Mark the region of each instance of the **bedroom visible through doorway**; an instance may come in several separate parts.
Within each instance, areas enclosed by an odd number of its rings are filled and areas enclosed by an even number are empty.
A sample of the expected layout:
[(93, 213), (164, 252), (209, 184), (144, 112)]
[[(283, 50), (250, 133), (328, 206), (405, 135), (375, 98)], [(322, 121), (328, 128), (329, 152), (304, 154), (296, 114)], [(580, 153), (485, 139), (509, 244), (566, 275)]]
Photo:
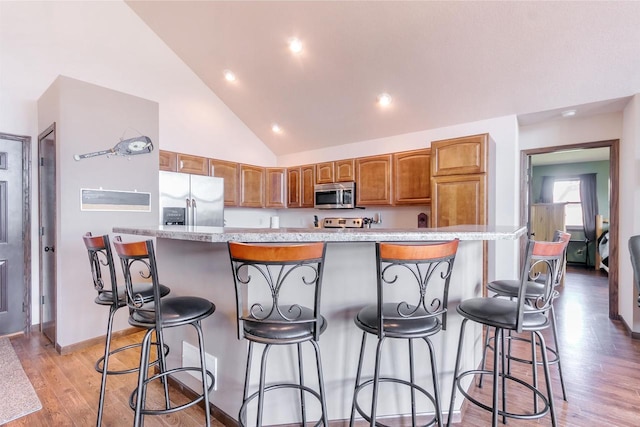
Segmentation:
[[(563, 213), (555, 217), (561, 217), (561, 221), (549, 219), (548, 227), (563, 228), (572, 235), (567, 254), (568, 264), (602, 272), (609, 272), (609, 318), (618, 319), (617, 251), (607, 245), (617, 237), (618, 197), (618, 140), (613, 140), (521, 151), (523, 181), (521, 209), (523, 216), (522, 221), (527, 224), (530, 236), (534, 227), (532, 212), (555, 205)], [(539, 217), (535, 227), (540, 230)]]

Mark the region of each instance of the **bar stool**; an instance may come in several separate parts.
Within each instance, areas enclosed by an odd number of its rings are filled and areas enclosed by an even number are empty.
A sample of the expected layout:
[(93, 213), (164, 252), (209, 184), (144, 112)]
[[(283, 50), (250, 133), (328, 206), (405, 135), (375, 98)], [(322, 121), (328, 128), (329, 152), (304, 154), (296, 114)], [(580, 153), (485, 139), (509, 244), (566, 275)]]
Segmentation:
[[(138, 367), (119, 370), (108, 370), (109, 357), (114, 354), (134, 348), (140, 347), (141, 343), (128, 345), (112, 350), (110, 348), (112, 336), (113, 320), (117, 310), (127, 305), (124, 291), (119, 291), (117, 283), (112, 253), (108, 235), (94, 236), (89, 232), (82, 236), (88, 253), (94, 288), (99, 295), (94, 299), (96, 304), (110, 307), (108, 321), (104, 355), (97, 360), (94, 368), (102, 375), (98, 409), (97, 426), (101, 426), (103, 412), (107, 375), (117, 375), (138, 372)], [(152, 301), (154, 296), (151, 284), (141, 283), (135, 285), (135, 292), (146, 302)], [(160, 284), (160, 296), (163, 297), (170, 293), (170, 288)], [(103, 279), (103, 273), (109, 272), (110, 284)], [(164, 355), (168, 354), (169, 348), (164, 346)], [(159, 359), (151, 363), (156, 366)]]
[[(563, 241), (557, 242), (537, 242), (530, 239), (527, 244), (526, 261), (522, 268), (518, 295), (514, 299), (496, 298), (473, 298), (461, 302), (456, 311), (463, 317), (460, 332), (454, 375), (454, 380), (447, 425), (451, 422), (456, 392), (456, 388), (472, 403), (492, 413), (492, 426), (497, 427), (499, 415), (506, 423), (506, 417), (521, 419), (529, 419), (540, 418), (550, 412), (552, 425), (557, 426), (549, 369), (547, 350), (542, 331), (550, 326), (551, 321), (549, 313), (556, 294), (554, 287), (561, 269), (567, 243)], [(547, 392), (547, 397), (537, 388), (509, 374), (505, 369), (505, 359), (504, 332), (532, 332), (538, 340), (541, 351)], [(459, 373), (465, 327), (469, 320), (495, 329), (493, 370), (474, 369)], [(532, 392), (536, 404), (531, 413), (519, 413), (507, 412), (506, 380), (515, 382)], [(491, 374), (493, 378), (492, 403), (490, 407), (466, 393), (461, 383), (465, 377), (476, 374), (482, 375)], [(543, 292), (532, 302), (527, 297), (527, 289), (530, 278), (531, 271), (541, 267), (544, 275)], [(532, 338), (531, 345), (533, 366), (535, 366), (536, 343)], [(501, 379), (502, 399), (502, 409), (499, 409), (499, 379)], [(537, 405), (538, 399), (542, 401), (544, 406), (541, 410)]]
[[(553, 358), (548, 361), (550, 365), (557, 364), (562, 392), (563, 400), (567, 401), (567, 397), (562, 370), (555, 312), (553, 305), (550, 306), (550, 317), (554, 347), (547, 347), (547, 351), (552, 354)], [(516, 279), (510, 280), (498, 280), (487, 283), (487, 289), (495, 294), (494, 297), (517, 298), (520, 286), (520, 281)], [(527, 284), (526, 299), (533, 302), (544, 293), (544, 277), (536, 273), (535, 276), (530, 276)], [(553, 241), (566, 243), (560, 270), (554, 282), (554, 287), (559, 285), (563, 276), (566, 257), (566, 251), (571, 234), (558, 230), (554, 234)], [(524, 341), (529, 341), (525, 338), (509, 336), (507, 357), (508, 369), (510, 373), (510, 362), (513, 360), (518, 362), (532, 364), (531, 360), (523, 359), (511, 355), (511, 340)], [(485, 337), (485, 345), (483, 353), (482, 369), (484, 369), (487, 349), (491, 348), (490, 341), (490, 335), (487, 330)], [(533, 366), (533, 371), (534, 387), (537, 387), (537, 370)], [(482, 387), (482, 376), (479, 382), (479, 387)], [(558, 295), (556, 290), (554, 295)]]
[[(321, 242), (300, 244), (249, 244), (229, 242), (228, 246), (235, 286), (237, 309), (237, 330), (239, 339), (245, 338), (249, 341), (243, 399), (238, 418), (240, 426), (246, 426), (246, 413), (248, 404), (257, 397), (257, 427), (262, 426), (265, 393), (272, 390), (287, 388), (297, 389), (300, 393), (301, 423), (305, 426), (307, 421), (305, 392), (319, 400), (321, 417), (315, 424), (329, 426), (327, 413), (320, 352), (318, 341), (327, 326), (327, 321), (320, 313), (320, 302), (325, 252), (325, 244)], [(297, 349), (299, 383), (279, 383), (266, 385), (265, 381), (268, 352), (273, 345), (296, 345)], [(317, 391), (304, 384), (302, 346), (303, 342), (309, 342), (314, 347), (319, 388)], [(249, 395), (253, 348), (255, 343), (263, 344), (258, 390)]]
[[(201, 321), (215, 312), (215, 305), (206, 299), (192, 296), (169, 297), (161, 298), (161, 286), (159, 282), (153, 240), (129, 243), (123, 243), (118, 235), (113, 242), (116, 252), (120, 258), (126, 285), (127, 304), (130, 310), (129, 325), (147, 329), (142, 344), (137, 388), (131, 393), (130, 405), (134, 412), (134, 427), (142, 425), (144, 415), (160, 415), (172, 413), (192, 406), (203, 401), (207, 427), (211, 424), (209, 401), (209, 392), (213, 389), (215, 378), (206, 368), (205, 359), (205, 349)], [(163, 329), (175, 327), (192, 325), (197, 332), (200, 357), (200, 367), (181, 367), (166, 369), (165, 355), (161, 352), (160, 372), (149, 378), (151, 335), (155, 331), (159, 342), (163, 346)], [(184, 371), (196, 371), (200, 373), (203, 389), (202, 393), (187, 403), (176, 406), (171, 405), (166, 377)], [(149, 383), (160, 378), (164, 386), (165, 404), (164, 409), (146, 409), (145, 404), (147, 388)], [(154, 299), (148, 303), (135, 290), (132, 283), (133, 277), (138, 275), (150, 280), (153, 288)]]
[(634, 282), (636, 286), (636, 290), (639, 295), (638, 298), (638, 304), (640, 307), (640, 235), (634, 235), (629, 238), (628, 244), (630, 253), (631, 263), (634, 275)]
[[(446, 328), (446, 320), (449, 284), (459, 241), (456, 239), (450, 242), (418, 245), (406, 244), (376, 243), (377, 289), (377, 304), (367, 306), (360, 310), (355, 319), (355, 323), (363, 333), (349, 426), (353, 426), (356, 411), (373, 426), (382, 424), (376, 421), (377, 402), (379, 382), (390, 382), (409, 386), (411, 394), (412, 425), (416, 426), (416, 406), (415, 391), (419, 392), (426, 396), (434, 406), (435, 412), (433, 419), (425, 425), (442, 425), (442, 417), (436, 359), (433, 345), (429, 337)], [(380, 375), (381, 358), (383, 344), (387, 338), (408, 340), (410, 381), (399, 378), (384, 377)], [(431, 370), (433, 385), (433, 394), (415, 383), (413, 344), (415, 339), (422, 339), (428, 346), (431, 364)], [(367, 337), (370, 333), (378, 338), (373, 379), (362, 381), (361, 377)], [(367, 386), (373, 386), (373, 391), (370, 414), (365, 413), (358, 403), (358, 394)], [(399, 292), (399, 288), (407, 289), (407, 293), (403, 293), (402, 297), (390, 298), (391, 292)], [(385, 284), (389, 289), (385, 292)]]

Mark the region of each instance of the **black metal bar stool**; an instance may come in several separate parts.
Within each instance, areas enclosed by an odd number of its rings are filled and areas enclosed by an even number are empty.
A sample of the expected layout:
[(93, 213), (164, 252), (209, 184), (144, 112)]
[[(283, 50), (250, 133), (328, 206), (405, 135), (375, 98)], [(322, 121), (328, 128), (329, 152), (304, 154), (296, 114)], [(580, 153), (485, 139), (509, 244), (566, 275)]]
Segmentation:
[(639, 294), (638, 299), (638, 304), (640, 307), (640, 235), (634, 235), (629, 238), (628, 244), (630, 253), (631, 263), (634, 275), (634, 282), (636, 286), (636, 290)]
[[(557, 426), (549, 369), (547, 350), (542, 331), (550, 326), (550, 310), (557, 293), (554, 288), (561, 267), (567, 242), (538, 242), (530, 240), (527, 245), (526, 256), (521, 273), (518, 295), (514, 299), (496, 298), (473, 298), (461, 302), (456, 311), (463, 317), (460, 333), (454, 375), (454, 379), (447, 426), (451, 421), (457, 389), (472, 403), (492, 413), (492, 425), (497, 427), (499, 415), (505, 423), (507, 417), (519, 419), (534, 419), (550, 414), (553, 427)], [(506, 355), (504, 334), (510, 332), (532, 332), (537, 339), (540, 347), (547, 391), (546, 396), (537, 388), (521, 379), (510, 375), (505, 368)], [(495, 329), (493, 370), (475, 369), (459, 372), (465, 327), (469, 320)], [(466, 376), (475, 375), (492, 375), (493, 380), (492, 399), (491, 405), (487, 405), (472, 397), (460, 383)], [(531, 392), (536, 403), (530, 413), (521, 412), (517, 413), (507, 411), (507, 393), (506, 388), (507, 380), (520, 385), (526, 390)], [(543, 291), (533, 302), (526, 297), (532, 271), (539, 271), (545, 278)], [(532, 338), (531, 343), (533, 366), (535, 367), (536, 342)], [(538, 398), (543, 404), (542, 409), (537, 406)], [(502, 392), (501, 403), (498, 399), (500, 387)]]
[[(141, 342), (110, 350), (114, 316), (118, 309), (127, 306), (124, 290), (120, 291), (118, 289), (116, 276), (112, 253), (108, 235), (94, 236), (90, 233), (86, 233), (83, 238), (88, 253), (94, 287), (98, 294), (95, 300), (96, 304), (110, 307), (108, 321), (104, 355), (97, 360), (95, 368), (102, 376), (98, 408), (97, 426), (101, 426), (103, 412), (107, 375), (117, 375), (138, 372), (138, 366), (128, 369), (116, 370), (108, 370), (109, 356), (117, 353), (142, 346)], [(134, 284), (135, 293), (146, 302), (152, 301), (154, 297), (152, 284), (147, 283)], [(167, 287), (160, 284), (160, 297), (166, 296), (171, 290)], [(103, 278), (105, 271), (109, 274), (110, 281), (106, 282)], [(164, 346), (164, 354), (168, 354), (169, 348)], [(151, 363), (156, 365), (159, 359)]]
[[(558, 338), (556, 317), (553, 305), (550, 306), (550, 316), (552, 335), (554, 343), (554, 347), (547, 347), (547, 350), (553, 357), (547, 362), (551, 365), (557, 364), (563, 398), (567, 402), (567, 397), (562, 368)], [(520, 286), (520, 281), (516, 279), (508, 280), (509, 279), (492, 281), (487, 284), (487, 289), (494, 293), (494, 297), (517, 298)], [(539, 297), (543, 295), (545, 290), (543, 281), (545, 277), (535, 272), (530, 272), (529, 280), (527, 284), (526, 299), (532, 303)], [(567, 242), (561, 263), (559, 274), (555, 277), (554, 288), (559, 285), (563, 276), (566, 257), (566, 251), (571, 234), (558, 230), (554, 234), (553, 242)], [(528, 339), (510, 335), (508, 343), (507, 360), (508, 367), (507, 369), (510, 373), (510, 364), (511, 360), (523, 363), (533, 364), (531, 359), (525, 359), (513, 356), (511, 352), (511, 345), (512, 341), (529, 341)], [(483, 353), (482, 370), (485, 366), (487, 349), (491, 348), (489, 331), (486, 332), (485, 339), (485, 345)], [(533, 368), (533, 384), (537, 389), (537, 369)], [(479, 386), (482, 387), (482, 376), (479, 382)]]
[[(446, 319), (449, 283), (459, 241), (457, 239), (449, 242), (417, 245), (381, 243), (376, 243), (377, 289), (377, 304), (367, 306), (359, 311), (354, 322), (363, 332), (360, 354), (349, 426), (353, 426), (356, 411), (373, 426), (382, 424), (376, 421), (376, 416), (379, 382), (391, 382), (409, 386), (411, 393), (412, 426), (416, 426), (417, 420), (415, 391), (419, 392), (428, 398), (434, 406), (435, 412), (433, 419), (425, 425), (442, 425), (442, 416), (436, 359), (433, 345), (429, 337), (446, 328)], [(380, 376), (380, 369), (383, 344), (387, 338), (408, 340), (410, 380)], [(414, 339), (423, 339), (429, 350), (433, 388), (432, 394), (415, 382), (413, 343)], [(361, 376), (367, 337), (369, 334), (376, 335), (378, 339), (373, 379), (362, 381)], [(373, 391), (370, 414), (366, 413), (358, 403), (358, 395), (366, 386), (373, 386)], [(390, 290), (398, 291), (400, 287), (408, 288), (407, 299), (389, 298)], [(390, 288), (385, 292), (385, 285)]]
[[(257, 427), (262, 426), (262, 417), (266, 392), (277, 389), (292, 388), (300, 391), (301, 425), (307, 424), (305, 392), (314, 397), (320, 402), (321, 417), (315, 424), (328, 426), (328, 420), (319, 345), (318, 341), (327, 326), (326, 320), (320, 313), (320, 302), (325, 252), (325, 244), (321, 242), (301, 244), (249, 244), (228, 242), (236, 293), (238, 339), (245, 338), (249, 343), (245, 376), (243, 401), (238, 419), (241, 426), (245, 426), (247, 406), (257, 396)], [(297, 345), (299, 383), (279, 383), (266, 385), (266, 369), (268, 352), (273, 345)], [(305, 385), (303, 372), (302, 345), (305, 341), (311, 343), (315, 351), (319, 391)], [(255, 343), (263, 344), (259, 384), (258, 390), (249, 395), (253, 349)]]
[[(137, 388), (131, 394), (130, 405), (135, 412), (134, 419), (134, 426), (143, 425), (143, 415), (160, 415), (172, 413), (192, 406), (203, 401), (207, 427), (211, 424), (209, 401), (209, 393), (214, 387), (214, 377), (206, 368), (204, 339), (201, 325), (201, 321), (215, 312), (215, 304), (203, 298), (187, 296), (161, 298), (161, 286), (159, 282), (153, 240), (139, 242), (123, 243), (118, 235), (113, 242), (115, 250), (120, 258), (125, 280), (127, 304), (130, 310), (129, 325), (147, 329), (142, 344)], [(200, 367), (181, 367), (166, 369), (165, 354), (161, 352), (160, 372), (149, 377), (151, 335), (155, 330), (159, 343), (163, 345), (163, 329), (189, 325), (194, 327), (198, 336), (200, 359)], [(176, 372), (197, 371), (201, 374), (203, 392), (187, 403), (173, 407), (170, 398), (166, 378)], [(145, 409), (146, 395), (148, 384), (159, 379), (163, 381), (166, 407), (159, 409)], [(140, 276), (150, 280), (153, 287), (154, 299), (150, 302), (144, 300), (136, 291), (132, 282), (134, 276)]]

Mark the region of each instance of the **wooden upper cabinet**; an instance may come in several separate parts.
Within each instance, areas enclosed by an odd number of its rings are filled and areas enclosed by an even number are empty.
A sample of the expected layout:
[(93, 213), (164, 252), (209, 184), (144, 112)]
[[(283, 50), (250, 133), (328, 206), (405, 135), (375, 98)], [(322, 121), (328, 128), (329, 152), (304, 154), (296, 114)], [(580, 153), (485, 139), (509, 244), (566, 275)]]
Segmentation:
[(239, 167), (238, 163), (214, 159), (210, 159), (209, 162), (210, 175), (212, 176), (219, 177), (224, 179), (224, 206), (238, 206), (239, 196)]
[(465, 175), (432, 177), (432, 204), (431, 208), (432, 216), (432, 227), (442, 227), (458, 225), (482, 225), (486, 224), (487, 207), (486, 198), (487, 174), (478, 174), (474, 175)]
[(316, 183), (318, 184), (333, 183), (335, 178), (334, 173), (334, 162), (326, 162), (322, 163), (316, 164)]
[(178, 163), (177, 159), (178, 153), (173, 152), (164, 150), (159, 150), (159, 170), (163, 171), (178, 172)]
[(301, 168), (299, 167), (287, 168), (287, 207), (294, 208), (301, 206)]
[(356, 172), (356, 206), (379, 205), (392, 205), (392, 185), (391, 181), (392, 161), (392, 154), (382, 155), (359, 158), (355, 160)]
[(300, 206), (307, 208), (314, 207), (315, 203), (315, 193), (314, 188), (316, 180), (315, 179), (315, 169), (314, 165), (306, 165), (300, 167)]
[(394, 204), (399, 205), (422, 205), (431, 203), (431, 189), (430, 174), (431, 166), (430, 149), (421, 149), (411, 151), (396, 153), (393, 154), (393, 174)]
[(339, 160), (334, 162), (335, 178), (335, 182), (346, 182), (355, 181), (355, 159), (347, 159), (343, 160)]
[(488, 134), (480, 134), (471, 136), (431, 142), (431, 168), (433, 176), (460, 175), (486, 173), (488, 160), (487, 157)]
[(185, 154), (177, 153), (177, 170), (178, 172), (202, 175), (209, 175), (209, 163), (208, 159), (204, 157), (196, 156)]
[(355, 159), (346, 159), (329, 162), (319, 163), (315, 165), (316, 173), (316, 184), (322, 184), (338, 182), (349, 182), (355, 180)]
[(240, 206), (245, 207), (264, 207), (265, 187), (265, 177), (264, 168), (245, 164), (240, 164)]
[(265, 206), (271, 208), (282, 208), (286, 207), (286, 201), (285, 178), (286, 168), (265, 168), (265, 178), (266, 182), (265, 189)]

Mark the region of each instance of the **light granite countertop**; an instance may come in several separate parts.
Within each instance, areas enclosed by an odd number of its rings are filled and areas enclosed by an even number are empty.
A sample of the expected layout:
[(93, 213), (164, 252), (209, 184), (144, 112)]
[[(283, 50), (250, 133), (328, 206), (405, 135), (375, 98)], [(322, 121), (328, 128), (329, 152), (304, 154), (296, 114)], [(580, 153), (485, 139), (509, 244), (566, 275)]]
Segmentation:
[(306, 241), (351, 242), (399, 241), (435, 241), (450, 240), (456, 238), (469, 241), (500, 240), (514, 240), (526, 233), (526, 227), (510, 226), (494, 226), (468, 225), (434, 228), (409, 228), (405, 229), (365, 228), (336, 229), (330, 228), (242, 228), (198, 226), (169, 226), (159, 225), (146, 227), (135, 227), (117, 226), (112, 229), (116, 233), (179, 240), (219, 243), (231, 241), (254, 242), (301, 242)]

